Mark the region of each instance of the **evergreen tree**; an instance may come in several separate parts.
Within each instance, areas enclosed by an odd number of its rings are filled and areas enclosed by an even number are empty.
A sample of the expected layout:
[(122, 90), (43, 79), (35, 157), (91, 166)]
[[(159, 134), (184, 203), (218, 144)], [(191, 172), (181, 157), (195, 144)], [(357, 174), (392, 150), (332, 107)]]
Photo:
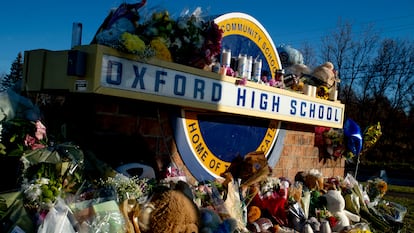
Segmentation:
[(1, 88), (4, 90), (14, 86), (22, 80), (23, 76), (23, 57), (21, 52), (19, 52), (15, 60), (12, 64), (10, 69), (10, 73), (2, 77), (1, 84)]

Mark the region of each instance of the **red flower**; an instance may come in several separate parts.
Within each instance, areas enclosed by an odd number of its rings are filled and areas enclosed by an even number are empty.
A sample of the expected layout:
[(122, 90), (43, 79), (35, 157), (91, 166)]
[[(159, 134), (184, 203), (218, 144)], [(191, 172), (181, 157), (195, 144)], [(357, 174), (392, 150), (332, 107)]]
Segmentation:
[(337, 225), (338, 221), (338, 220), (337, 218), (333, 216), (329, 216), (328, 219), (329, 223), (331, 227), (332, 228), (333, 228)]

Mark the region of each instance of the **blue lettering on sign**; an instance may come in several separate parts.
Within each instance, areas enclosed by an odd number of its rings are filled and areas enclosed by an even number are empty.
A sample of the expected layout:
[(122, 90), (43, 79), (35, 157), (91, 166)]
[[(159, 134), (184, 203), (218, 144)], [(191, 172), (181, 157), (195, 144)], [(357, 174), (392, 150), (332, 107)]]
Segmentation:
[(317, 108), (316, 104), (303, 101), (298, 102), (297, 100), (291, 100), (290, 107), (290, 114), (293, 115), (299, 114), (302, 117), (307, 117), (320, 120), (325, 120), (339, 122), (338, 109), (332, 109), (334, 108), (328, 106), (320, 105)]
[(332, 119), (332, 108), (330, 107), (328, 107), (327, 112), (327, 119), (330, 120)]
[(132, 88), (136, 88), (139, 82), (140, 88), (140, 89), (145, 90), (144, 80), (144, 76), (146, 72), (146, 67), (143, 67), (141, 70), (141, 72), (139, 71), (138, 66), (134, 65), (133, 67), (135, 75), (135, 78), (132, 84)]
[(319, 111), (318, 114), (319, 112), (318, 117), (319, 119), (323, 119), (324, 111), (324, 106), (320, 105), (322, 106), (319, 106)]
[(156, 71), (156, 74), (154, 89), (155, 92), (159, 92), (159, 88), (161, 84), (165, 84), (165, 80), (160, 77), (162, 76), (166, 76), (167, 74), (167, 72), (163, 71)]
[[(177, 75), (175, 76), (174, 85), (174, 93), (175, 95), (184, 96), (185, 94), (186, 77), (182, 75)], [(181, 83), (181, 88), (179, 88), (179, 83)]]
[[(274, 112), (279, 112), (280, 100), (280, 96), (276, 96), (274, 95), (271, 97), (273, 102), (269, 103), (269, 94), (265, 92), (258, 93), (257, 94), (255, 90), (251, 91), (251, 95), (249, 100), (250, 102), (250, 108), (254, 109), (256, 106), (256, 93), (258, 96), (259, 100), (259, 104), (258, 108), (265, 111), (270, 109), (270, 108), (269, 104), (271, 104), (271, 111)], [(240, 106), (244, 107), (246, 104), (247, 93), (246, 95), (247, 90), (245, 89), (238, 88), (238, 93), (236, 103), (239, 107)]]
[(273, 101), (272, 107), (272, 111), (275, 112), (279, 112), (279, 106), (280, 100), (280, 96), (273, 96), (273, 100), (272, 103)]
[(314, 104), (310, 104), (309, 116), (310, 118), (314, 118), (315, 116), (315, 111), (316, 105)]
[[(242, 105), (240, 106), (245, 106), (246, 95), (246, 91), (245, 89), (241, 90), (242, 89), (238, 88), (237, 104), (238, 106)], [(240, 92), (243, 91), (243, 93)], [(240, 102), (241, 101), (243, 102)]]
[(291, 102), (291, 106), (290, 113), (292, 115), (296, 115), (296, 107), (297, 101), (296, 100), (292, 100)]
[(255, 92), (256, 91), (252, 91), (251, 104), (251, 108), (254, 108)]
[(200, 99), (204, 99), (204, 95), (205, 83), (204, 81), (199, 79), (195, 79), (194, 89), (193, 98), (196, 99), (197, 99), (197, 93), (200, 93)]
[(262, 93), (261, 95), (260, 102), (260, 109), (265, 110), (267, 109), (267, 101), (268, 95), (266, 93)]
[(306, 110), (305, 112), (306, 108), (306, 102), (301, 102), (300, 106), (301, 104), (300, 111), (300, 116), (304, 117), (306, 114)]
[(214, 102), (217, 102), (221, 100), (222, 86), (221, 84), (217, 83), (213, 83), (212, 90), (212, 99), (210, 99)]
[[(122, 64), (121, 62), (111, 61), (109, 59), (108, 64), (106, 79), (106, 82), (110, 84), (116, 85), (120, 85), (121, 84), (122, 70)], [(115, 70), (116, 68), (115, 75), (116, 73), (115, 77), (113, 77), (112, 76), (114, 68)]]

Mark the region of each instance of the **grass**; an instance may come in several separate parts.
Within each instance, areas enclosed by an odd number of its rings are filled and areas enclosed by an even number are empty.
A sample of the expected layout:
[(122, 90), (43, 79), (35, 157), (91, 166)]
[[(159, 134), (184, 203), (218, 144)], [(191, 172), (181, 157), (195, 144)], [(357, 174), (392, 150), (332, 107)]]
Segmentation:
[(407, 208), (407, 212), (403, 220), (404, 225), (402, 230), (399, 232), (404, 233), (409, 233), (414, 232), (414, 187), (403, 186), (389, 185), (388, 186), (388, 190), (386, 194), (385, 194), (383, 198), (384, 200), (392, 202), (397, 203)]

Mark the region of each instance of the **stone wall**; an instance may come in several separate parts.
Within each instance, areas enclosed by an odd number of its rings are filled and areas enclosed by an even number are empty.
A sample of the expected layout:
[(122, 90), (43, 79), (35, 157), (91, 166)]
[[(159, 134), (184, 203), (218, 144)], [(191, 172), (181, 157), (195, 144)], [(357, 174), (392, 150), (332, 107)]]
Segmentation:
[[(53, 94), (37, 94), (33, 97), (44, 113), (49, 134), (63, 134), (66, 140), (70, 140), (80, 145), (83, 150), (90, 150), (104, 161), (115, 167), (123, 163), (134, 162), (139, 162), (153, 166), (157, 175), (163, 174), (172, 161), (179, 167), (186, 170), (175, 144), (173, 132), (169, 119), (171, 111), (177, 111), (177, 106), (166, 105), (155, 103), (115, 97), (98, 95), (65, 93)], [(286, 131), (283, 147), (279, 160), (273, 170), (273, 176), (286, 177), (293, 180), (297, 172), (312, 169), (318, 169), (326, 176), (344, 176), (344, 160), (324, 160), (320, 158), (318, 148), (314, 146), (314, 126), (285, 122), (281, 125)]]

